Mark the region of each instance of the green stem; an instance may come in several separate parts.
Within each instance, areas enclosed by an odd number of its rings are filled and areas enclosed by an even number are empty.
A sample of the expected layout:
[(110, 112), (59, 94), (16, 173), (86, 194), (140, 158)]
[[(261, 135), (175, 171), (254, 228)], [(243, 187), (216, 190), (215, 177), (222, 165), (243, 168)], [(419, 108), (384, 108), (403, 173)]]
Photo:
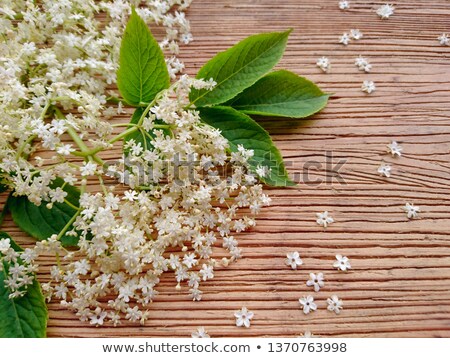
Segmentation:
[(80, 214), (81, 210), (82, 209), (78, 209), (77, 211), (67, 223), (64, 227), (60, 232), (57, 237), (57, 240), (60, 240), (63, 236), (68, 230), (70, 227), (75, 221), (78, 215)]
[(107, 142), (110, 144), (112, 144), (135, 132), (139, 130), (140, 126), (141, 125), (137, 125), (130, 128), (125, 131), (114, 137)]

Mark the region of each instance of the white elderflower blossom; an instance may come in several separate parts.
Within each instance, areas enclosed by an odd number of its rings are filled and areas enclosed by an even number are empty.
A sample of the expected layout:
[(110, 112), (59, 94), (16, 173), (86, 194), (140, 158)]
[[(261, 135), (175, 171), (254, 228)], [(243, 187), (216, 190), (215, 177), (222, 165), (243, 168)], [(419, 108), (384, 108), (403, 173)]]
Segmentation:
[(337, 314), (341, 313), (340, 312), (343, 308), (343, 301), (340, 299), (339, 299), (337, 295), (332, 295), (330, 299), (329, 297), (327, 300), (328, 305), (327, 309), (332, 312), (334, 312)]
[(391, 172), (392, 168), (391, 165), (390, 165), (386, 163), (382, 163), (378, 169), (379, 170), (377, 170), (380, 175), (384, 176), (389, 178), (391, 176)]
[(324, 287), (324, 281), (323, 273), (319, 272), (321, 273), (317, 273), (317, 275), (313, 273), (310, 273), (310, 280), (307, 281), (306, 284), (308, 287), (313, 286), (315, 291), (317, 292), (320, 291), (321, 288)]
[(340, 269), (338, 270), (346, 271), (349, 269), (351, 269), (351, 265), (349, 260), (348, 257), (347, 257), (339, 254), (335, 256), (337, 261), (334, 262), (333, 267)]
[(384, 4), (378, 8), (376, 12), (378, 16), (382, 19), (387, 19), (394, 14), (394, 12), (395, 8), (390, 4)]
[(374, 82), (369, 80), (365, 80), (362, 85), (361, 88), (362, 91), (367, 93), (370, 94), (374, 92), (376, 88), (375, 84)]
[(408, 218), (409, 219), (414, 219), (418, 217), (418, 213), (420, 212), (420, 207), (416, 206), (413, 205), (415, 204), (406, 203), (404, 207), (402, 209), (405, 211)]
[(450, 46), (450, 38), (448, 34), (444, 33), (443, 34), (437, 37), (437, 41), (438, 40), (440, 45), (445, 46)]
[(286, 265), (291, 266), (292, 269), (296, 269), (297, 267), (298, 266), (303, 264), (303, 262), (300, 257), (299, 253), (297, 251), (286, 254), (288, 255), (285, 261), (286, 263)]
[(389, 153), (394, 157), (396, 156), (401, 157), (403, 148), (395, 141), (392, 141), (391, 143), (387, 145), (388, 149), (388, 153)]
[(362, 32), (358, 29), (351, 29), (350, 31), (350, 35), (352, 39), (356, 40), (360, 40), (363, 36)]
[(321, 213), (316, 213), (317, 219), (316, 221), (318, 225), (322, 225), (325, 229), (329, 224), (334, 223), (334, 219), (330, 216), (329, 217), (328, 211), (325, 211)]
[(342, 45), (346, 46), (350, 43), (351, 39), (350, 35), (347, 33), (343, 33), (343, 35), (339, 37), (339, 43), (344, 44)]
[(372, 68), (372, 66), (367, 59), (363, 57), (361, 55), (355, 59), (355, 64), (358, 68), (359, 70), (367, 72), (370, 72)]
[(307, 339), (319, 337), (313, 334), (309, 331), (305, 331), (304, 334), (303, 334), (297, 338), (303, 338)]
[(204, 327), (200, 327), (196, 330), (198, 331), (193, 332), (191, 335), (192, 338), (210, 338), (210, 336), (207, 331), (206, 331)]
[(239, 327), (245, 326), (243, 327), (249, 328), (251, 324), (251, 322), (250, 322), (254, 316), (254, 313), (250, 311), (245, 307), (244, 307), (239, 311), (235, 311), (234, 315), (236, 319), (236, 326)]
[(322, 57), (317, 60), (316, 65), (324, 72), (329, 72), (331, 68), (331, 64), (328, 58), (326, 57)]
[(339, 9), (344, 10), (348, 10), (350, 7), (350, 2), (347, 0), (342, 0), (338, 2)]
[(314, 301), (314, 300), (313, 296), (309, 295), (307, 296), (305, 296), (299, 299), (299, 302), (302, 307), (303, 312), (304, 314), (308, 314), (312, 311), (314, 311), (317, 309), (317, 305)]

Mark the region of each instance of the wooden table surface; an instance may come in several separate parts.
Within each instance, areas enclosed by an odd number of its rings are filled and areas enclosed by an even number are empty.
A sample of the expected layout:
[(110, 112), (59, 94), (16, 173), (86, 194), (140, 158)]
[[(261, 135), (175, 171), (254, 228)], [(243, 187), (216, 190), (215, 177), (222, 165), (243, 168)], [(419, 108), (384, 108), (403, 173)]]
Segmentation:
[[(261, 212), (257, 226), (249, 232), (237, 235), (245, 257), (228, 267), (216, 271), (215, 278), (203, 285), (204, 296), (202, 302), (192, 302), (184, 289), (177, 293), (172, 275), (163, 276), (156, 301), (149, 307), (150, 317), (145, 326), (124, 324), (118, 327), (91, 327), (55, 303), (49, 303), (48, 335), (54, 337), (155, 336), (188, 337), (198, 326), (204, 326), (212, 337), (275, 336), (296, 337), (308, 330), (323, 337), (450, 337), (450, 47), (440, 46), (436, 38), (444, 32), (450, 32), (450, 0), (395, 0), (395, 15), (387, 20), (380, 20), (374, 12), (380, 1), (351, 1), (351, 10), (345, 12), (338, 10), (338, 0), (254, 0), (195, 0), (187, 13), (195, 40), (191, 45), (183, 47), (180, 55), (189, 74), (194, 75), (204, 62), (218, 52), (253, 33), (293, 28), (284, 57), (279, 66), (305, 76), (319, 84), (322, 89), (333, 94), (326, 109), (309, 120), (298, 121), (264, 120), (263, 124), (272, 134), (287, 162), (289, 171), (300, 183), (297, 188), (267, 190), (274, 204)], [(235, 327), (233, 312), (247, 306), (255, 315), (250, 329)], [(317, 294), (305, 285), (309, 272), (320, 272), (325, 274), (325, 287)], [(308, 316), (303, 314), (297, 299), (307, 294), (313, 294), (320, 308)], [(346, 46), (338, 44), (338, 37), (351, 29), (360, 29), (365, 37)], [(344, 309), (339, 316), (326, 310), (326, 299), (336, 293), (344, 302)], [(298, 250), (305, 264), (293, 271), (284, 264), (286, 252)], [(346, 273), (338, 271), (332, 267), (336, 253), (350, 257), (352, 270)], [(329, 211), (336, 222), (326, 229), (315, 224), (316, 212)], [(360, 54), (368, 58), (373, 65), (372, 73), (367, 74), (356, 70), (354, 59)], [(421, 207), (420, 219), (408, 220), (401, 208), (407, 201)], [(402, 158), (393, 158), (387, 154), (385, 146), (394, 139), (405, 149)], [(32, 242), (13, 226), (9, 216), (3, 228), (21, 243)], [(314, 64), (321, 56), (330, 57), (333, 71), (325, 75)], [(376, 171), (383, 160), (393, 166), (391, 179), (382, 177)], [(362, 92), (360, 86), (365, 79), (375, 81), (377, 89), (371, 96)], [(344, 160), (341, 168), (334, 166)]]

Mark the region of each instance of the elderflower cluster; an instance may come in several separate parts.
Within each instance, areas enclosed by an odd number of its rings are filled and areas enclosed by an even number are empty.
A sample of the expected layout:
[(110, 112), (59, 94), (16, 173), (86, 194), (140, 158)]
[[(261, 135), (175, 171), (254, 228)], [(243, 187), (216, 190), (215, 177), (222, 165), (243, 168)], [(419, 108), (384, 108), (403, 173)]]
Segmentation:
[[(75, 148), (62, 139), (63, 134), (75, 130), (82, 139), (95, 131), (95, 136), (88, 139), (95, 146), (106, 148), (110, 146), (106, 139), (113, 130), (110, 124), (101, 119), (116, 114), (116, 108), (108, 105), (109, 86), (116, 82), (116, 73), (118, 68), (121, 39), (132, 6), (136, 6), (138, 14), (148, 22), (164, 28), (167, 33), (160, 43), (161, 48), (172, 54), (177, 54), (180, 42), (187, 44), (192, 40), (189, 23), (183, 11), (189, 6), (191, 0), (151, 0), (143, 1), (108, 0), (98, 1), (72, 0), (50, 1), (4, 0), (0, 14), (0, 32), (4, 35), (0, 45), (0, 170), (6, 174), (5, 182), (20, 195), (26, 195), (38, 206), (42, 200), (62, 201), (61, 193), (51, 192), (48, 184), (59, 175), (67, 183), (73, 185), (76, 181), (76, 170), (63, 160), (65, 156), (75, 152)], [(37, 177), (35, 167), (24, 159), (38, 149), (42, 149), (53, 152), (53, 157), (44, 159), (37, 157), (34, 164), (41, 167)], [(167, 65), (172, 78), (183, 69), (182, 63), (174, 57), (167, 60)], [(64, 120), (54, 107), (55, 104), (70, 112)], [(98, 16), (105, 17), (106, 27), (98, 20)], [(39, 145), (31, 145), (35, 139), (39, 139)], [(49, 115), (53, 120), (46, 120)]]
[[(147, 317), (144, 306), (150, 303), (158, 293), (157, 288), (161, 274), (172, 271), (179, 289), (184, 282), (192, 300), (202, 300), (201, 282), (212, 279), (218, 263), (214, 257), (214, 248), (223, 247), (221, 262), (234, 261), (241, 257), (241, 251), (233, 235), (255, 225), (254, 216), (271, 201), (263, 192), (254, 175), (250, 174), (248, 161), (254, 152), (241, 147), (230, 156), (228, 143), (218, 130), (200, 122), (198, 111), (186, 109), (190, 88), (211, 88), (215, 83), (182, 77), (157, 99), (143, 120), (143, 125), (155, 134), (148, 147), (132, 140), (127, 143), (128, 156), (107, 167), (105, 174), (128, 186), (128, 190), (121, 195), (106, 187), (105, 192), (83, 193), (80, 199), (79, 215), (75, 220), (73, 234), (79, 237), (79, 251), (66, 252), (60, 247), (53, 251), (62, 257), (61, 264), (52, 269), (50, 282), (44, 285), (47, 294), (61, 300), (65, 306), (77, 312), (81, 320), (89, 320), (92, 325), (100, 325), (107, 321), (117, 324), (124, 318), (134, 322), (144, 322)], [(92, 168), (90, 175), (99, 168)], [(86, 170), (86, 163), (81, 170)]]
[[(0, 167), (2, 181), (18, 196), (25, 196), (36, 205), (44, 203), (50, 208), (57, 203), (71, 205), (76, 212), (68, 226), (22, 253), (15, 253), (5, 238), (0, 243), (5, 281), (12, 295), (19, 296), (22, 288), (31, 283), (37, 268), (35, 258), (42, 253), (55, 255), (57, 264), (51, 269), (49, 281), (42, 284), (48, 299), (56, 299), (92, 325), (119, 324), (122, 319), (143, 323), (147, 317), (145, 306), (154, 300), (162, 273), (173, 272), (179, 290), (183, 284), (193, 300), (202, 299), (201, 282), (212, 279), (219, 264), (225, 266), (241, 257), (241, 250), (234, 235), (255, 225), (255, 215), (270, 202), (256, 176), (249, 172), (249, 163), (255, 153), (241, 145), (233, 152), (219, 130), (201, 122), (198, 113), (189, 103), (190, 88), (211, 90), (216, 84), (211, 80), (198, 80), (183, 76), (144, 109), (138, 123), (127, 130), (141, 133), (145, 140), (130, 138), (124, 141), (124, 157), (108, 161), (102, 153), (126, 137), (127, 129), (114, 137), (115, 127), (107, 121), (113, 115), (126, 113), (121, 104), (111, 105), (107, 86), (115, 83), (119, 57), (120, 42), (132, 5), (144, 20), (166, 28), (166, 36), (160, 43), (162, 50), (177, 55), (179, 42), (188, 44), (192, 39), (183, 10), (190, 4), (189, 0), (108, 1), (62, 0), (57, 2), (46, 0), (39, 1), (3, 1), (0, 17), (0, 29), (4, 36), (0, 44)], [(175, 56), (166, 61), (172, 79), (184, 67)], [(61, 246), (60, 238), (70, 236), (78, 239), (78, 247), (72, 252)], [(74, 205), (65, 186), (80, 187), (80, 199)], [(267, 176), (270, 168), (257, 166), (257, 176)], [(100, 192), (87, 185), (88, 180), (97, 179)], [(105, 27), (97, 20), (97, 16), (106, 17)], [(45, 152), (45, 159), (38, 156), (37, 151)]]
[(34, 276), (37, 270), (37, 266), (33, 262), (37, 255), (35, 251), (31, 249), (27, 249), (19, 252), (15, 250), (11, 245), (11, 240), (8, 238), (0, 238), (0, 272), (3, 272), (5, 276), (4, 283), (10, 293), (8, 298), (17, 298), (24, 295), (28, 286), (33, 284)]

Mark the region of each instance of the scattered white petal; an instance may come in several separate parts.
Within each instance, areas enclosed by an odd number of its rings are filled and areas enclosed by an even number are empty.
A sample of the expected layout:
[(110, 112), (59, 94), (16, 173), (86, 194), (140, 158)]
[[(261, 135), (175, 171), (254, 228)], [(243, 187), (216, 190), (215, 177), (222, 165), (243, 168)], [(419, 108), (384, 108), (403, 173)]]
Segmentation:
[(324, 72), (329, 72), (331, 68), (331, 64), (328, 58), (326, 57), (322, 57), (317, 60), (316, 65)]
[(291, 266), (292, 269), (297, 269), (297, 266), (302, 265), (303, 263), (298, 252), (296, 251), (287, 254), (286, 263), (286, 265)]
[(444, 33), (437, 38), (440, 44), (440, 45), (445, 46), (450, 46), (450, 38), (448, 34)]
[(234, 315), (236, 319), (236, 326), (239, 327), (244, 326), (249, 329), (251, 323), (250, 322), (254, 315), (254, 313), (250, 311), (248, 311), (246, 307), (244, 307), (239, 311), (235, 311)]
[(373, 81), (365, 80), (362, 85), (361, 87), (362, 91), (367, 93), (370, 94), (375, 91), (376, 87), (374, 82)]
[(350, 36), (355, 40), (360, 40), (363, 36), (362, 32), (358, 29), (351, 29), (350, 32)]
[(385, 163), (382, 163), (378, 169), (378, 173), (385, 176), (387, 178), (389, 178), (391, 176), (391, 172), (392, 168), (389, 164)]
[(313, 273), (310, 273), (310, 281), (309, 279), (306, 283), (307, 286), (313, 286), (315, 291), (318, 292), (325, 285), (323, 279), (324, 279), (323, 274), (324, 273), (319, 272), (317, 275)]
[(339, 43), (344, 44), (342, 45), (347, 46), (349, 43), (351, 39), (350, 35), (347, 33), (342, 33), (344, 34), (340, 37), (339, 38)]
[(349, 1), (345, 0), (341, 0), (343, 1), (339, 1), (339, 9), (344, 10), (348, 10), (350, 8), (350, 4)]
[(394, 157), (397, 155), (399, 158), (402, 154), (401, 153), (403, 149), (401, 146), (400, 147), (396, 141), (392, 141), (391, 143), (387, 145), (388, 149), (388, 153), (389, 153)]
[(303, 335), (302, 335), (297, 338), (315, 338), (319, 336), (313, 334), (309, 331), (305, 331)]
[(344, 256), (338, 254), (338, 255), (335, 256), (337, 260), (338, 261), (334, 262), (333, 267), (338, 268), (338, 269), (343, 271), (347, 271), (347, 269), (351, 269), (351, 265), (349, 260), (348, 257)]
[(358, 68), (359, 70), (363, 71), (368, 72), (372, 69), (372, 65), (370, 64), (368, 60), (360, 55), (360, 56), (355, 59), (355, 64)]
[(210, 338), (209, 334), (207, 332), (204, 327), (200, 327), (196, 330), (198, 331), (193, 332), (191, 335), (192, 338)]
[(395, 8), (390, 4), (385, 4), (378, 8), (377, 12), (378, 16), (380, 16), (381, 19), (387, 19), (394, 14), (394, 12)]
[(382, 163), (378, 169), (378, 173), (386, 177), (390, 177), (391, 176), (391, 172), (392, 168), (389, 164), (383, 163)]
[(328, 225), (334, 222), (334, 220), (330, 215), (329, 217), (328, 211), (324, 211), (323, 213), (316, 213), (317, 218), (316, 223), (326, 228)]
[(408, 219), (413, 219), (418, 217), (418, 213), (420, 212), (420, 207), (416, 206), (413, 205), (415, 204), (406, 203), (404, 207), (403, 208), (404, 211), (406, 212)]
[(305, 296), (299, 299), (299, 302), (302, 307), (304, 314), (308, 314), (312, 311), (314, 311), (318, 308), (317, 307), (316, 303), (314, 303), (314, 298), (310, 295), (306, 296)]
[(327, 300), (328, 305), (327, 309), (330, 311), (334, 312), (338, 315), (343, 308), (343, 301), (336, 296), (337, 295), (332, 295), (330, 299), (329, 297)]

